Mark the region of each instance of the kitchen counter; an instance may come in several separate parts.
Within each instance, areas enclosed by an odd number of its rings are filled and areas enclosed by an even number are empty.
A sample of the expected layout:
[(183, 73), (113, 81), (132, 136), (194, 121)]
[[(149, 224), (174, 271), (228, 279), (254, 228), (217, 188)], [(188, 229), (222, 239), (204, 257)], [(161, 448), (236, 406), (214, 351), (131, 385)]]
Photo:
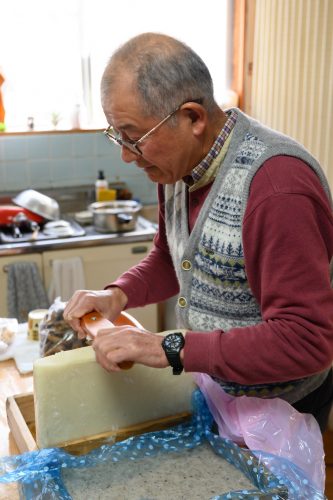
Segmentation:
[(0, 244), (0, 256), (20, 255), (34, 253), (40, 253), (49, 250), (89, 247), (94, 246), (119, 244), (153, 240), (157, 228), (156, 224), (151, 222), (143, 217), (139, 216), (137, 222), (136, 228), (132, 231), (117, 233), (100, 233), (95, 230), (93, 226), (82, 226), (85, 231), (85, 235), (76, 237), (71, 237), (23, 242)]

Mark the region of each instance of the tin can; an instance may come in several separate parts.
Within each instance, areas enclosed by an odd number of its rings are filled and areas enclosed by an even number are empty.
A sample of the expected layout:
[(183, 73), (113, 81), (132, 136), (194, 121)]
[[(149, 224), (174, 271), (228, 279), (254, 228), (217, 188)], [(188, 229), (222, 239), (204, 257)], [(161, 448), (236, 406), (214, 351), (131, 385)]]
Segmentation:
[(43, 320), (48, 311), (47, 309), (37, 309), (29, 312), (28, 319), (28, 338), (31, 340), (39, 340), (39, 328), (40, 324)]

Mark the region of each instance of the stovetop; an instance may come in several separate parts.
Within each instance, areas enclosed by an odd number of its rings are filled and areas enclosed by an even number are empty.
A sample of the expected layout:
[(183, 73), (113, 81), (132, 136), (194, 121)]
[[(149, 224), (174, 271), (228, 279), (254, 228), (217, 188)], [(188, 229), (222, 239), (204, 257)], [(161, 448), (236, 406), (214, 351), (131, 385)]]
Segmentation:
[(52, 227), (52, 224), (45, 224), (36, 231), (24, 228), (19, 228), (19, 230), (10, 226), (0, 228), (0, 243), (5, 244), (11, 244), (38, 241), (42, 242), (46, 240), (52, 240), (62, 238), (68, 238), (84, 236), (86, 233), (82, 226), (73, 219), (69, 218), (64, 218), (60, 221), (56, 221), (65, 223), (62, 228), (60, 223), (56, 228)]

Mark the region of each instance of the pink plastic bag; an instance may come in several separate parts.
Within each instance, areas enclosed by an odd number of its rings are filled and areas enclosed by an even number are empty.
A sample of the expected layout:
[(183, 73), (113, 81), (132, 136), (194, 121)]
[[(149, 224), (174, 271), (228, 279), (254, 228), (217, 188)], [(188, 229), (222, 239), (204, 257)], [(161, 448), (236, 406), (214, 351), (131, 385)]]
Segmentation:
[(301, 468), (318, 489), (323, 492), (325, 485), (325, 471), (323, 442), (321, 432), (318, 424), (312, 415), (299, 413), (288, 403), (280, 398), (266, 399), (245, 396), (235, 397), (228, 395), (219, 384), (206, 374), (196, 373), (194, 379), (204, 396), (208, 406), (218, 426), (220, 436), (230, 439), (240, 445), (245, 445), (252, 451), (261, 451), (285, 458), (289, 460)]

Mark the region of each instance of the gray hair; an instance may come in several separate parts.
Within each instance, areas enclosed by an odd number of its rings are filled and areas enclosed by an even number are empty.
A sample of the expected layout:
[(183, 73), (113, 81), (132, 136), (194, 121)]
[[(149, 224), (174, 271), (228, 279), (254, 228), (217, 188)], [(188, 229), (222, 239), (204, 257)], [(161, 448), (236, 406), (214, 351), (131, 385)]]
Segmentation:
[(214, 99), (214, 94), (212, 78), (207, 67), (200, 57), (192, 49), (182, 42), (165, 35), (153, 33), (144, 33), (131, 39), (123, 45), (114, 53), (109, 61), (102, 78), (101, 87), (102, 100), (106, 99), (114, 84), (121, 84), (121, 75), (122, 71), (133, 73), (136, 90), (141, 99), (142, 111), (146, 116), (154, 116), (162, 118), (183, 103), (202, 98), (202, 104), (210, 115), (217, 105)]

